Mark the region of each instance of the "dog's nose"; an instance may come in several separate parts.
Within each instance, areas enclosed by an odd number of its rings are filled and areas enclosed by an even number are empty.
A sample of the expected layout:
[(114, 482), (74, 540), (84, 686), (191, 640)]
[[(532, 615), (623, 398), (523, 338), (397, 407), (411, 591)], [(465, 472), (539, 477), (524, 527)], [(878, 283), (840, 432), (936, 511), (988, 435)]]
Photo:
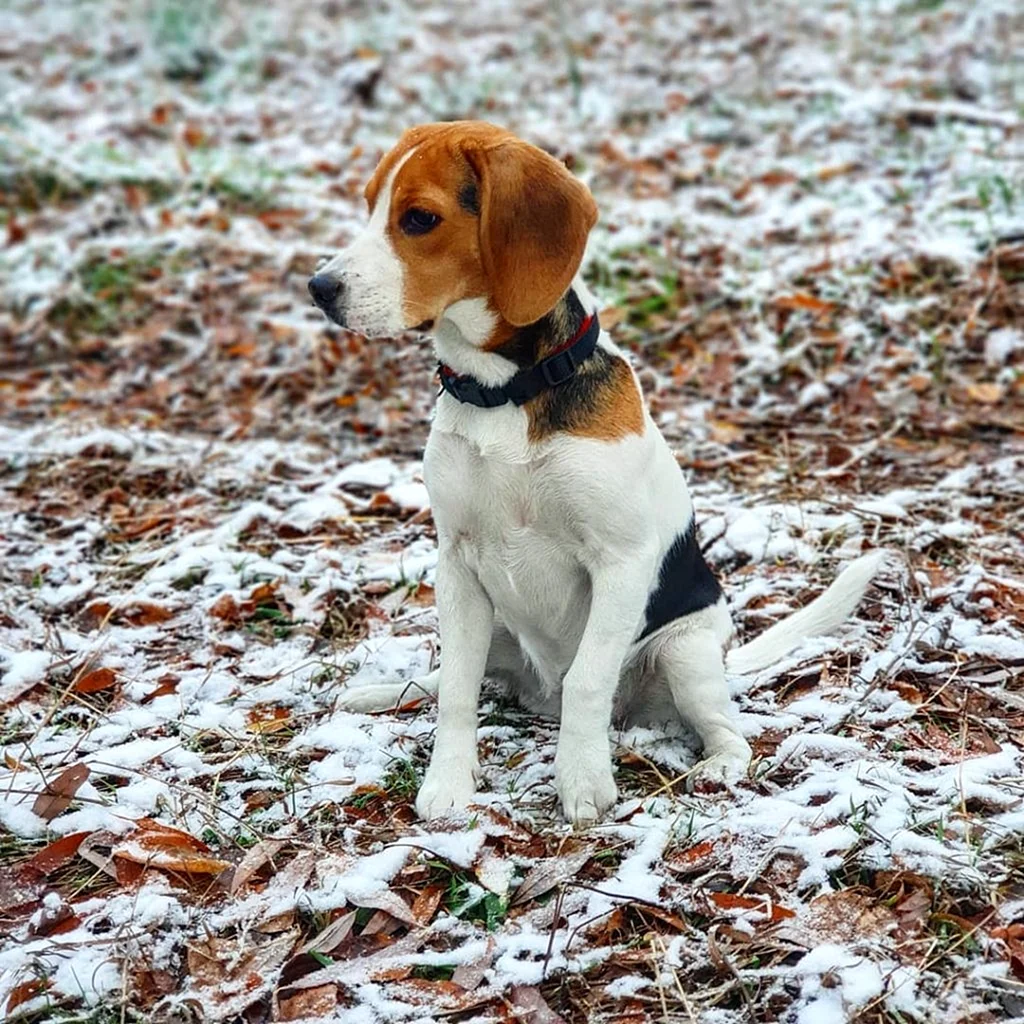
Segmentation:
[(341, 289), (341, 284), (339, 280), (326, 274), (317, 274), (308, 281), (308, 289), (314, 301), (320, 308), (327, 310), (333, 305)]

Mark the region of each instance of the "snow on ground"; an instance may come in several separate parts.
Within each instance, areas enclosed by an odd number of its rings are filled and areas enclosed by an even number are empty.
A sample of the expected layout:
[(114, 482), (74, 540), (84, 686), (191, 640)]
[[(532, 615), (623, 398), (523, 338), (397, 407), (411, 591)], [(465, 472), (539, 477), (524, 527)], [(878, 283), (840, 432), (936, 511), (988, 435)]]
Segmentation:
[[(0, 16), (0, 218), (0, 411), (0, 1003), (11, 1016), (105, 1018), (198, 1014), (208, 1020), (555, 1020), (984, 1021), (1024, 1016), (1024, 714), (1022, 360), (1024, 198), (1020, 10), (1007, 1), (569, 5), (326, 2), (320, 5), (81, 2), (57, 9), (15, 1)], [(413, 691), (400, 714), (363, 716), (334, 709), (341, 687), (415, 678), (437, 662), (434, 535), (419, 461), (434, 393), (430, 353), (414, 339), (368, 343), (326, 324), (304, 294), (307, 274), (361, 222), (361, 188), (380, 155), (410, 123), (454, 116), (498, 120), (565, 159), (589, 183), (602, 209), (586, 268), (615, 338), (632, 352), (652, 409), (691, 479), (704, 547), (727, 587), (740, 633), (748, 637), (816, 594), (850, 558), (875, 547), (894, 552), (885, 573), (842, 635), (812, 640), (768, 672), (732, 682), (756, 756), (749, 777), (728, 792), (686, 792), (693, 737), (638, 729), (615, 735), (619, 803), (604, 823), (574, 835), (558, 815), (551, 780), (556, 727), (488, 694), (482, 712), (480, 805), (446, 823), (418, 824), (410, 806), (429, 751), (435, 713)]]

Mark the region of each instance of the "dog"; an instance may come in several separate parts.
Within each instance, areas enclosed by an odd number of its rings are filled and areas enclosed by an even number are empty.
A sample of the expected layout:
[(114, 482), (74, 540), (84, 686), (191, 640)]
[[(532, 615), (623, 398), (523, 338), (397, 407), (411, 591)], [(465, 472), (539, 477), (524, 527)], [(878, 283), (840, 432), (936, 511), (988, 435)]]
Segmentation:
[(610, 723), (654, 725), (682, 717), (704, 745), (694, 778), (729, 781), (745, 774), (752, 756), (727, 689), (726, 672), (745, 674), (770, 665), (807, 636), (831, 631), (852, 613), (882, 561), (879, 551), (858, 558), (813, 602), (726, 655), (734, 631), (721, 587), (698, 548), (693, 508), (682, 470), (647, 411), (632, 366), (599, 325), (596, 304), (578, 273), (598, 209), (588, 189), (560, 161), (495, 125), (463, 121), (414, 126), (380, 162), (364, 190), (370, 213), (367, 227), (314, 275), (307, 286), (317, 306), (335, 323), (369, 337), (391, 338), (410, 330), (432, 333), (442, 383), (422, 465), (438, 536), (436, 599), (441, 641), (440, 668), (421, 679), (347, 691), (340, 706), (359, 711), (386, 709), (415, 694), (437, 695), (438, 718), (432, 755), (415, 803), (419, 816), (429, 819), (469, 804), (477, 788), (477, 702), (483, 678), (500, 679), (526, 708), (561, 716), (554, 766), (555, 787), (566, 818), (577, 827), (597, 821), (617, 800), (609, 737)]

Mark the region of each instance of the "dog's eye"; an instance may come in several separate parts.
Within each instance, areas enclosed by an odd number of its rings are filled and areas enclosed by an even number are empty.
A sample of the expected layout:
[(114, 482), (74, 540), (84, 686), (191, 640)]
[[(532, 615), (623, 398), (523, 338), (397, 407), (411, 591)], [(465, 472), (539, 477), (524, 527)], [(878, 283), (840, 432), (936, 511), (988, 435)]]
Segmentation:
[(402, 215), (399, 222), (399, 226), (406, 235), (423, 235), (434, 229), (441, 220), (440, 216), (419, 208), (411, 208)]

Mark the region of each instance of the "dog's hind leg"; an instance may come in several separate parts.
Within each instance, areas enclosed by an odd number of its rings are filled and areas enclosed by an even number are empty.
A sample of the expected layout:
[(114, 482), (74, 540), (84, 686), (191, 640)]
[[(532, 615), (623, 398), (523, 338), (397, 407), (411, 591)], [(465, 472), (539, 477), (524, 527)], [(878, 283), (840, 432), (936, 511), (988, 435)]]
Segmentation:
[[(526, 661), (518, 643), (505, 627), (495, 622), (484, 677), (496, 679), (507, 686), (510, 695), (520, 699), (528, 708), (535, 709), (540, 683), (535, 673)], [(344, 710), (362, 713), (396, 709), (419, 699), (436, 697), (439, 688), (440, 670), (436, 669), (424, 676), (400, 682), (369, 685), (343, 690), (337, 700), (336, 706)]]
[(680, 630), (662, 638), (655, 654), (653, 667), (659, 678), (669, 688), (678, 713), (698, 735), (703, 745), (703, 758), (694, 769), (690, 784), (701, 779), (720, 780), (741, 777), (746, 771), (751, 758), (751, 749), (739, 730), (736, 708), (729, 695), (725, 674), (722, 639), (717, 629), (700, 627)]
[(394, 709), (422, 698), (434, 698), (438, 691), (440, 672), (436, 669), (423, 676), (399, 682), (361, 686), (343, 690), (337, 698), (336, 707), (343, 710), (362, 713)]

